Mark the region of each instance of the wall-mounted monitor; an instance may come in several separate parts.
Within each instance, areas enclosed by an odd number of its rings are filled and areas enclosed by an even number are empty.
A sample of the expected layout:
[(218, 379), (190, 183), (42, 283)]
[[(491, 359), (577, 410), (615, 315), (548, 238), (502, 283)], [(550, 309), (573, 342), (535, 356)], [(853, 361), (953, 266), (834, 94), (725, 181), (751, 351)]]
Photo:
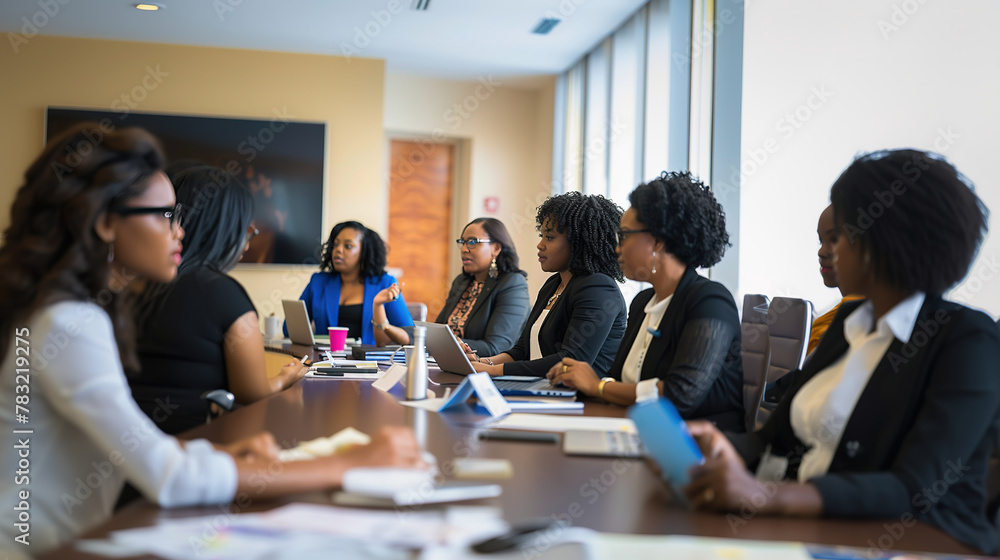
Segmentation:
[(87, 121), (98, 122), (102, 127), (114, 129), (136, 126), (146, 129), (161, 141), (169, 165), (192, 160), (223, 168), (249, 187), (255, 200), (255, 225), (260, 233), (252, 241), (243, 263), (294, 265), (314, 265), (318, 263), (323, 240), (322, 220), (325, 143), (325, 124), (289, 120), (277, 109), (273, 118), (264, 120), (48, 107), (46, 111), (46, 141), (72, 125)]

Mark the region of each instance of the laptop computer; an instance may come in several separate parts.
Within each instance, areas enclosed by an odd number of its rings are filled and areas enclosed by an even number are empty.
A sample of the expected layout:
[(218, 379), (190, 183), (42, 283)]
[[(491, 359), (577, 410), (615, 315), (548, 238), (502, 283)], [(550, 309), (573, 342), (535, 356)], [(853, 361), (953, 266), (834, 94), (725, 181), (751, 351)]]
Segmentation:
[[(450, 327), (444, 324), (416, 321), (414, 325), (426, 327), (425, 345), (427, 350), (435, 360), (442, 371), (462, 375), (469, 375), (476, 372)], [(530, 377), (502, 376), (493, 378), (494, 384), (503, 396), (541, 396), (574, 397), (576, 393), (575, 389), (553, 386), (546, 378)]]
[(303, 300), (282, 300), (282, 305), (285, 316), (289, 338), (292, 343), (313, 347), (317, 344), (313, 333), (305, 303)]

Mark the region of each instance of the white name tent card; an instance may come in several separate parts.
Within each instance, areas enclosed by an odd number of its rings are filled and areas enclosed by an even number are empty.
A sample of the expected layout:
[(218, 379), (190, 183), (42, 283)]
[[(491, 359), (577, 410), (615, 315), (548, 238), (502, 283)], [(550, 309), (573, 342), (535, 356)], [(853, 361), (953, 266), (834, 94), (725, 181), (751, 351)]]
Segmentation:
[(499, 392), (489, 375), (483, 371), (467, 376), (451, 395), (448, 399), (429, 399), (421, 401), (404, 401), (400, 404), (412, 407), (428, 409), (433, 411), (442, 412), (465, 404), (467, 400), (473, 396), (477, 397), (480, 403), (494, 419), (511, 413), (510, 405)]

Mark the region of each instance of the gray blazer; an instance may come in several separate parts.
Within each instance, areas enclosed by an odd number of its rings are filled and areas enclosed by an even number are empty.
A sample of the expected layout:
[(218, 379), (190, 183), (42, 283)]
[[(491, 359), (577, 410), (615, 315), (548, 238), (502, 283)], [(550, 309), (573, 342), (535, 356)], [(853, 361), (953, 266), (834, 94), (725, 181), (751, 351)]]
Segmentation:
[[(502, 275), (496, 279), (486, 278), (484, 285), (465, 323), (463, 341), (481, 356), (493, 356), (510, 349), (521, 332), (530, 308), (529, 292), (525, 277), (518, 273), (513, 272)], [(471, 283), (472, 278), (461, 273), (453, 282), (444, 307), (436, 318), (435, 323), (445, 323), (457, 305), (462, 295)]]

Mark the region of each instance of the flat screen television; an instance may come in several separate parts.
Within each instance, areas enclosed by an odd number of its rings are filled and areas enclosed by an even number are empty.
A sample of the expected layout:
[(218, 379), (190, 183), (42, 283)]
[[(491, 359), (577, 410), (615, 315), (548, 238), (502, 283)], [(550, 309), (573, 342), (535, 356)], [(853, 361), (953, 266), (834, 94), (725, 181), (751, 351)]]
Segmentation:
[(314, 265), (318, 263), (323, 240), (322, 223), (325, 135), (325, 124), (289, 120), (277, 110), (273, 119), (264, 120), (47, 107), (45, 127), (46, 141), (71, 126), (81, 122), (93, 121), (114, 129), (136, 126), (145, 128), (161, 141), (169, 165), (192, 160), (221, 167), (247, 185), (253, 194), (255, 205), (255, 225), (260, 233), (254, 237), (242, 263), (293, 265)]

